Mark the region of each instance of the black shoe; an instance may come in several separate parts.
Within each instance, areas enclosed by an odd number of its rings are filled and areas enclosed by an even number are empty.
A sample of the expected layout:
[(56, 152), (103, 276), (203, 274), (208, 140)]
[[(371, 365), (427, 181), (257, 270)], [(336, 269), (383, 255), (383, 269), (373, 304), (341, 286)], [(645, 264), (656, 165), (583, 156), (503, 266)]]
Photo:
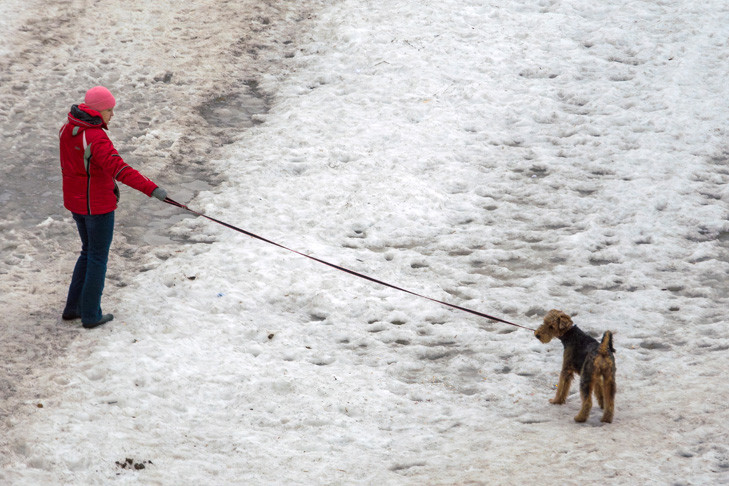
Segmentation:
[(81, 318), (81, 315), (76, 312), (64, 312), (62, 315), (62, 319), (67, 321), (69, 320), (73, 320)]
[(99, 326), (113, 320), (113, 315), (111, 314), (104, 314), (98, 322), (92, 323), (86, 324), (88, 323), (83, 323), (83, 327), (87, 329), (91, 329)]

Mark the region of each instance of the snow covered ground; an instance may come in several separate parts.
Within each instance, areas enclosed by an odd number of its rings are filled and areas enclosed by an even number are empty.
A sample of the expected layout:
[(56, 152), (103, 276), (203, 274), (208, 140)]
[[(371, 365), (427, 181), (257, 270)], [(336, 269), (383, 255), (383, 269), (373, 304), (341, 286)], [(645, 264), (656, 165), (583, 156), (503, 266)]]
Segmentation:
[[(21, 134), (23, 113), (42, 114), (51, 134), (69, 105), (69, 81), (79, 98), (96, 73), (121, 101), (110, 132), (142, 170), (160, 181), (179, 200), (198, 210), (312, 255), (425, 294), (536, 327), (549, 308), (561, 308), (595, 336), (610, 328), (615, 334), (618, 391), (614, 423), (602, 425), (596, 408), (586, 425), (573, 423), (579, 404), (575, 385), (565, 406), (550, 405), (561, 361), (560, 342), (541, 345), (528, 331), (482, 319), (363, 281), (229, 230), (124, 192), (132, 207), (168, 218), (137, 245), (119, 229), (103, 308), (116, 314), (115, 322), (92, 332), (57, 320), (77, 244), (67, 215), (60, 210), (31, 228), (3, 234), (3, 295), (43, 332), (31, 334), (53, 350), (25, 381), (11, 381), (13, 410), (1, 410), (0, 483), (5, 484), (564, 484), (729, 484), (728, 365), (725, 315), (729, 307), (729, 135), (725, 124), (729, 106), (729, 6), (720, 0), (604, 1), (310, 1), (291, 6), (229, 2), (130, 2), (115, 6), (69, 2), (46, 14), (48, 56), (36, 36), (23, 41), (24, 13), (4, 22), (2, 37), (32, 48), (21, 58), (13, 47), (3, 46), (4, 80), (52, 92), (53, 111), (25, 101), (34, 90), (2, 86), (4, 123)], [(237, 115), (245, 98), (265, 102), (250, 128)], [(189, 179), (212, 152), (210, 188)], [(19, 238), (27, 233), (56, 238), (51, 249), (41, 240)], [(91, 35), (78, 37), (70, 28), (95, 25)], [(18, 138), (17, 146), (26, 151), (34, 139)], [(127, 457), (145, 469), (123, 467)]]

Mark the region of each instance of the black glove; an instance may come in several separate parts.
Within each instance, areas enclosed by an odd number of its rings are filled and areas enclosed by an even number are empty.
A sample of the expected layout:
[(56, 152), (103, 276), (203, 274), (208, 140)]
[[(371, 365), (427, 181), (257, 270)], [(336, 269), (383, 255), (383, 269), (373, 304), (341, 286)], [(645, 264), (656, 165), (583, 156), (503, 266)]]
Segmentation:
[(116, 198), (117, 204), (120, 200), (120, 191), (118, 185), (115, 183), (114, 187), (113, 192)]
[(165, 200), (167, 196), (167, 192), (163, 189), (159, 187), (155, 188), (151, 195), (152, 196), (160, 200), (160, 201), (164, 201)]

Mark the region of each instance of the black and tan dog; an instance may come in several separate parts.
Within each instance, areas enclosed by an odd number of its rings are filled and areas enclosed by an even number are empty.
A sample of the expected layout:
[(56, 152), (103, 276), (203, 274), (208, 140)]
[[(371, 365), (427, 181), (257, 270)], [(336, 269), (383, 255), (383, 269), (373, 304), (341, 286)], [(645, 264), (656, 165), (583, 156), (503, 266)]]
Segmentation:
[(555, 397), (549, 403), (564, 404), (575, 372), (581, 376), (580, 391), (583, 406), (574, 419), (578, 422), (586, 422), (592, 406), (591, 396), (594, 390), (599, 406), (604, 410), (601, 422), (612, 422), (614, 411), (614, 400), (616, 392), (614, 350), (612, 342), (612, 331), (605, 332), (600, 343), (575, 326), (569, 315), (557, 310), (551, 310), (545, 317), (543, 323), (535, 332), (535, 336), (543, 343), (549, 343), (554, 336), (560, 339), (564, 347), (563, 362)]

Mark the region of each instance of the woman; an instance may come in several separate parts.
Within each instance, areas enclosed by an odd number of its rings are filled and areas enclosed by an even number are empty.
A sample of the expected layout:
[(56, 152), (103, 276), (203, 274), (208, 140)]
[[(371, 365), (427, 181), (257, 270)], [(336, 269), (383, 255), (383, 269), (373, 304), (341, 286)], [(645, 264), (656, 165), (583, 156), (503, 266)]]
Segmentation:
[(82, 250), (75, 266), (64, 312), (62, 316), (63, 320), (81, 319), (84, 328), (93, 328), (113, 320), (113, 314), (103, 314), (100, 305), (105, 279), (109, 251), (113, 236), (114, 214), (119, 198), (118, 181), (162, 201), (166, 199), (166, 192), (123, 161), (105, 131), (114, 114), (115, 98), (108, 89), (97, 85), (86, 93), (84, 103), (72, 106), (67, 121), (59, 132), (60, 142), (60, 158), (63, 181), (64, 207), (72, 212), (82, 243)]

